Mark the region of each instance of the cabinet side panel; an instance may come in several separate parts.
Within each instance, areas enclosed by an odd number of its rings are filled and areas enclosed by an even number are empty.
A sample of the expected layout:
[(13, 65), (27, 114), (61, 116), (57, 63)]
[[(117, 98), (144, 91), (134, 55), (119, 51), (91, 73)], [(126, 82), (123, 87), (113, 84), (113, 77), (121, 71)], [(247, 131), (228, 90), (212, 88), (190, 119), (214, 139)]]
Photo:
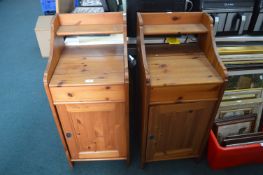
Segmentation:
[(141, 155), (140, 154), (141, 160), (141, 167), (144, 167), (146, 156), (146, 150), (148, 123), (148, 116), (149, 110), (148, 112), (149, 107), (150, 87), (150, 77), (147, 63), (146, 58), (146, 54), (144, 40), (142, 22), (141, 16), (138, 12), (137, 17), (138, 17), (137, 32), (137, 43), (138, 57), (139, 77), (140, 85), (139, 89), (140, 89), (139, 93), (140, 99), (140, 106), (141, 126), (141, 143), (140, 147)]

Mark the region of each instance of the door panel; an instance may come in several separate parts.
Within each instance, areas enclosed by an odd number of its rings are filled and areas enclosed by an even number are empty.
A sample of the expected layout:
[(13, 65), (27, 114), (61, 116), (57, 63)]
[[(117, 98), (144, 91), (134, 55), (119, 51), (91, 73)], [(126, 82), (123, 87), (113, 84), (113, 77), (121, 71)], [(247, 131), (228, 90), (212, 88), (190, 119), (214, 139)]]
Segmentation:
[(205, 102), (201, 102), (187, 103), (167, 105), (158, 105), (150, 107), (149, 122), (147, 144), (146, 159), (147, 161), (158, 160), (163, 160), (180, 158), (189, 157), (194, 157), (199, 155), (200, 147), (204, 137), (207, 133), (209, 123), (211, 118), (212, 112), (215, 106), (216, 102), (214, 101), (207, 101)]
[(127, 146), (125, 122), (124, 103), (103, 103), (101, 104), (75, 104), (57, 105), (57, 109), (60, 117), (61, 122), (72, 158), (75, 159), (90, 159), (116, 158), (127, 157)]

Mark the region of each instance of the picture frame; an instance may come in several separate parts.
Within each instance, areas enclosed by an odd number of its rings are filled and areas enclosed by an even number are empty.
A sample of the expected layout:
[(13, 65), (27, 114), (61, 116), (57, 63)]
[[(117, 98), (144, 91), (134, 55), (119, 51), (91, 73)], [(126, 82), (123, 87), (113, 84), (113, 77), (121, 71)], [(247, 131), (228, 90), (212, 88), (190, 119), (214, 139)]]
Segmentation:
[(224, 96), (221, 103), (215, 119), (215, 121), (220, 121), (228, 118), (237, 117), (242, 117), (242, 115), (248, 116), (246, 115), (248, 114), (256, 114), (257, 116), (255, 127), (255, 132), (263, 130), (262, 129), (262, 123), (260, 122), (262, 118), (261, 113), (262, 115), (263, 103), (262, 97), (263, 95), (262, 88), (258, 88), (259, 89), (234, 90), (232, 91), (225, 91)]
[(221, 142), (222, 144), (223, 139), (227, 137), (227, 136), (245, 134), (254, 132), (255, 128), (256, 121), (257, 117), (255, 114), (251, 114), (253, 115), (237, 116), (231, 117), (227, 119), (221, 120), (217, 120), (214, 125), (214, 127), (213, 129), (220, 144)]
[(219, 111), (218, 121), (219, 120), (225, 119), (237, 116), (243, 116), (252, 115), (254, 112), (254, 108), (250, 107), (251, 108), (240, 108), (236, 109), (226, 110)]
[[(232, 75), (230, 72), (229, 77), (229, 82), (227, 87), (226, 90), (237, 90), (244, 89), (257, 88), (261, 88), (263, 85), (263, 80), (262, 82), (263, 76), (263, 72), (255, 72), (251, 70), (246, 70), (249, 71), (249, 74), (241, 74), (237, 75), (237, 74)], [(235, 72), (234, 70), (233, 72)]]
[(228, 136), (224, 139), (234, 139), (247, 137), (262, 136), (263, 136), (263, 132), (253, 132), (255, 133), (250, 133), (246, 134), (234, 135)]
[(248, 144), (259, 142), (263, 142), (263, 133), (261, 132), (257, 132), (259, 133), (253, 133), (245, 134), (230, 136), (227, 137), (223, 140), (222, 145), (227, 147), (230, 146), (236, 146)]
[(238, 100), (233, 101), (221, 102), (220, 107), (218, 111), (216, 116), (215, 121), (220, 121), (222, 120), (239, 116), (241, 117), (242, 115), (244, 116), (248, 116), (254, 114), (258, 116), (261, 116), (262, 110), (262, 99), (260, 98), (255, 98), (257, 99), (252, 99), (242, 100), (238, 101)]
[[(258, 126), (258, 131), (263, 132), (263, 115), (261, 115), (261, 118), (260, 117), (259, 126)], [(262, 114), (262, 113), (261, 113)]]

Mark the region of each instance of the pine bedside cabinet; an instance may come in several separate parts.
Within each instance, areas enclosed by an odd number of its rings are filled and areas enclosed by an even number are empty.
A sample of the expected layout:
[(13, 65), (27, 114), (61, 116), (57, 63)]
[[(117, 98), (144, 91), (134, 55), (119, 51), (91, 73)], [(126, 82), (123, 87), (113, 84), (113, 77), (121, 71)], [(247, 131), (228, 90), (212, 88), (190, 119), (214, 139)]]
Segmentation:
[[(71, 165), (76, 161), (107, 160), (118, 160), (125, 159), (129, 161), (129, 98), (128, 94), (129, 90), (129, 79), (127, 57), (126, 24), (123, 13), (114, 13), (88, 14), (60, 14), (55, 16), (51, 30), (51, 51), (47, 67), (44, 76), (44, 85), (56, 125), (68, 159)], [(107, 35), (110, 34), (121, 34), (123, 37), (123, 44), (117, 44), (83, 45), (77, 45), (71, 46), (65, 45), (64, 38), (69, 36), (84, 35)]]
[[(207, 142), (210, 129), (212, 125), (227, 82), (227, 73), (225, 67), (218, 58), (213, 35), (212, 22), (211, 18), (205, 13), (197, 12), (191, 13), (138, 13), (138, 21), (137, 40), (139, 57), (141, 106), (142, 117), (141, 144), (141, 164), (143, 168), (145, 162), (186, 158), (192, 158), (199, 157)], [(197, 36), (197, 42), (193, 43), (185, 43), (177, 45), (164, 44), (145, 44), (145, 38), (159, 36), (182, 35), (189, 34)]]

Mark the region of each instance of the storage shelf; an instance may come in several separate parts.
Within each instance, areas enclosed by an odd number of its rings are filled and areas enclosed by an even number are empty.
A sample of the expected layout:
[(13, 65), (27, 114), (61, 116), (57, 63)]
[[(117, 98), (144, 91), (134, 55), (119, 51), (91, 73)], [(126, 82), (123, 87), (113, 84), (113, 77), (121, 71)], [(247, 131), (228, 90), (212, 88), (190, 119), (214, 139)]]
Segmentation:
[(85, 35), (103, 34), (114, 34), (123, 33), (123, 26), (121, 25), (106, 25), (108, 24), (102, 25), (98, 25), (95, 24), (91, 25), (68, 25), (60, 26), (57, 32), (57, 35), (60, 36)]
[(171, 24), (167, 25), (145, 25), (144, 28), (144, 34), (147, 35), (151, 35), (174, 34), (198, 34), (207, 33), (208, 31), (206, 27), (202, 24)]

